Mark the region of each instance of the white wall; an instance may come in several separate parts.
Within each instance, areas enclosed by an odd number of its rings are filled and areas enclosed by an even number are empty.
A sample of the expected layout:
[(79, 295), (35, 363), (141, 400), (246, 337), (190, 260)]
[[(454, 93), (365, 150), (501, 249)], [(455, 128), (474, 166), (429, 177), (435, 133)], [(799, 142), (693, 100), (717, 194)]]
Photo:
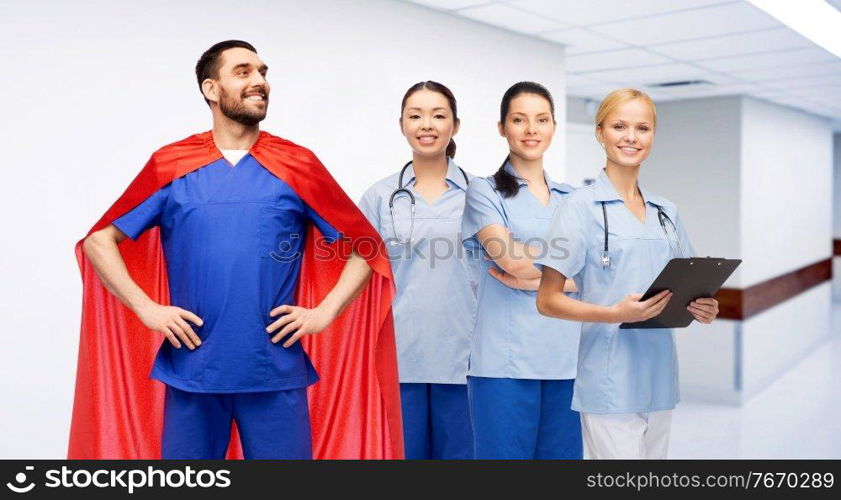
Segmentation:
[(399, 168), (410, 155), (397, 126), (400, 100), (406, 88), (419, 80), (434, 79), (449, 85), (457, 96), (462, 123), (457, 160), (472, 173), (487, 175), (497, 168), (507, 149), (496, 133), (499, 101), (506, 87), (525, 78), (543, 83), (557, 96), (558, 132), (547, 159), (551, 176), (563, 180), (565, 95), (563, 50), (557, 46), (400, 2), (367, 0), (245, 1), (234, 3), (217, 0), (119, 2), (103, 1), (5, 2), (0, 6), (0, 57), (5, 68), (0, 93), (5, 125), (0, 141), (4, 155), (4, 178), (0, 186), (0, 210), (5, 214), (2, 251), (0, 309), (4, 322), (0, 337), (1, 428), (6, 428), (0, 458), (65, 456), (76, 361), (80, 304), (80, 283), (72, 250), (74, 244), (117, 197), (156, 148), (210, 127), (210, 116), (196, 85), (192, 69), (201, 52), (217, 41), (236, 37), (252, 42), (270, 67), (273, 99), (263, 128), (312, 148), (355, 200), (371, 182)]
[[(828, 258), (832, 253), (833, 168), (831, 123), (827, 119), (756, 99), (746, 98), (742, 104), (742, 140), (741, 247), (745, 260), (742, 272), (743, 286), (748, 286)], [(743, 374), (742, 393), (746, 397), (759, 390), (826, 339), (830, 332), (831, 304), (831, 283), (824, 283), (744, 322), (742, 330)]]
[(748, 286), (827, 258), (832, 254), (832, 129), (830, 120), (790, 108), (746, 97), (742, 103), (742, 141), (740, 174), (743, 186), (740, 200), (742, 219), (740, 230), (742, 254), (751, 258), (742, 264), (742, 286)]
[(567, 147), (566, 170), (566, 181), (575, 186), (582, 186), (585, 179), (595, 179), (605, 164), (605, 150), (598, 144), (595, 134), (593, 125), (588, 123), (576, 123), (568, 122), (566, 127)]
[[(831, 124), (820, 117), (762, 101), (735, 96), (658, 103), (658, 128), (652, 155), (641, 170), (642, 184), (676, 202), (698, 254), (743, 259), (741, 267), (724, 286), (744, 288), (821, 260), (830, 256), (832, 191)], [(830, 286), (827, 282), (744, 321), (719, 321), (710, 326), (694, 325), (677, 333), (681, 370), (681, 384), (685, 395), (736, 403), (748, 399), (826, 339), (830, 331)]]
[[(640, 182), (649, 189), (675, 202), (694, 248), (699, 255), (734, 258), (741, 255), (739, 229), (740, 212), (739, 198), (742, 187), (739, 176), (740, 126), (740, 97), (718, 97), (712, 98), (657, 103), (658, 121), (654, 145), (650, 156), (641, 169)], [(740, 287), (738, 268), (725, 285), (729, 287)]]
[(757, 393), (829, 338), (831, 323), (831, 283), (825, 282), (750, 318), (742, 323), (741, 336), (741, 399), (745, 400)]
[(572, 123), (583, 124), (594, 126), (595, 113), (598, 107), (599, 102), (594, 100), (578, 97), (568, 96), (566, 100), (567, 121)]
[[(833, 231), (834, 239), (841, 239), (841, 133), (836, 133), (833, 138), (834, 177), (833, 212)], [(841, 301), (841, 257), (835, 257), (833, 260), (833, 296), (835, 301)]]
[(584, 179), (595, 179), (605, 164), (605, 154), (603, 148), (599, 145), (595, 136), (594, 120), (598, 102), (582, 98), (568, 96), (566, 100), (567, 123), (566, 130), (566, 181), (575, 186), (582, 186)]
[(841, 239), (841, 133), (837, 133), (833, 135), (834, 186), (833, 209), (833, 233), (835, 238)]
[[(698, 255), (734, 258), (741, 256), (739, 233), (740, 221), (739, 199), (741, 187), (740, 176), (740, 97), (716, 97), (657, 103), (658, 124), (652, 153), (641, 171), (641, 184), (677, 204), (680, 215)], [(738, 375), (739, 353), (737, 346), (740, 322), (721, 320), (709, 325), (694, 324), (676, 333), (679, 356), (682, 395), (734, 403), (739, 400), (735, 388)], [(738, 268), (724, 286), (740, 287)]]

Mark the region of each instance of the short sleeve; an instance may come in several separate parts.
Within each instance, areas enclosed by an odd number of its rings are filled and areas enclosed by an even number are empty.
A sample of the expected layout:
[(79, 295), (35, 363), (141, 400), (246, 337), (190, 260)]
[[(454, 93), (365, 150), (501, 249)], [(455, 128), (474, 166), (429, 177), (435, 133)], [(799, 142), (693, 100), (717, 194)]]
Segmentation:
[[(688, 235), (682, 222), (679, 214), (676, 210), (675, 215), (675, 224), (677, 236), (680, 243), (680, 248), (674, 250), (678, 257), (696, 257), (697, 255), (689, 239)], [(682, 248), (685, 255), (680, 254)]]
[(125, 214), (113, 221), (113, 225), (128, 236), (131, 240), (135, 240), (141, 236), (143, 232), (153, 227), (160, 225), (160, 221), (169, 195), (170, 185), (167, 185), (157, 191), (137, 206)]
[(338, 231), (324, 219), (315, 212), (309, 205), (306, 205), (306, 213), (308, 220), (316, 226), (322, 234), (328, 244), (332, 244), (339, 239), (340, 235), (339, 231)]
[(379, 198), (374, 185), (365, 192), (360, 200), (358, 205), (364, 216), (365, 216), (378, 232), (381, 232), (380, 221), (380, 207)]
[(480, 230), (490, 225), (497, 224), (507, 227), (507, 220), (501, 198), (486, 178), (478, 178), (469, 184), (466, 196), (465, 206), (462, 219), (462, 239), (464, 247), (472, 252), (482, 248), (476, 236)]
[(566, 278), (571, 279), (580, 273), (585, 264), (587, 251), (587, 223), (589, 215), (587, 208), (581, 201), (567, 198), (560, 203), (555, 211), (546, 236), (546, 252), (534, 263), (540, 266), (548, 266), (563, 274)]

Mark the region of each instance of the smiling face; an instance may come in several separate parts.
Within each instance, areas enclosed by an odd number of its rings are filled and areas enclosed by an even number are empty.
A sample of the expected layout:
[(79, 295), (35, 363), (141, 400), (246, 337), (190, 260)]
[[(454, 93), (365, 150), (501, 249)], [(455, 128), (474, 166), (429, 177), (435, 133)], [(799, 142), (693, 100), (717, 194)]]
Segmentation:
[(607, 163), (621, 167), (639, 167), (649, 154), (654, 138), (654, 111), (644, 99), (633, 99), (618, 106), (596, 128), (596, 134), (599, 142), (603, 144), (607, 157)]
[(232, 120), (247, 126), (254, 126), (265, 118), (269, 100), (270, 86), (266, 78), (268, 68), (256, 53), (244, 48), (235, 47), (224, 51), (220, 57), (221, 61), (217, 79), (208, 78), (201, 84), (205, 95), (211, 102), (217, 103), (222, 114)]
[(509, 146), (511, 156), (530, 161), (541, 159), (550, 144), (555, 130), (555, 125), (550, 102), (545, 98), (539, 95), (531, 93), (522, 93), (511, 99), (509, 109), (504, 121), (498, 124), (500, 135), (506, 138)]
[(459, 124), (454, 118), (447, 98), (441, 93), (426, 89), (421, 89), (408, 97), (400, 119), (401, 131), (406, 138), (415, 155), (426, 157), (436, 157), (446, 153), (446, 149), (452, 137), (457, 133)]

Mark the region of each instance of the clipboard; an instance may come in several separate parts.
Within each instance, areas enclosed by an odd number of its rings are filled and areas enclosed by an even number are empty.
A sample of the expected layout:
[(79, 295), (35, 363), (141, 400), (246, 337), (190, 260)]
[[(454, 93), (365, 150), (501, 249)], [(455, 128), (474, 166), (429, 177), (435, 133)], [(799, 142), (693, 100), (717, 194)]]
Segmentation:
[(669, 303), (660, 315), (641, 322), (625, 323), (620, 324), (619, 329), (684, 328), (694, 321), (694, 316), (685, 308), (694, 300), (705, 297), (713, 297), (743, 260), (706, 257), (695, 258), (675, 258), (670, 260), (645, 293), (641, 300), (645, 300), (667, 289), (672, 291), (673, 295)]

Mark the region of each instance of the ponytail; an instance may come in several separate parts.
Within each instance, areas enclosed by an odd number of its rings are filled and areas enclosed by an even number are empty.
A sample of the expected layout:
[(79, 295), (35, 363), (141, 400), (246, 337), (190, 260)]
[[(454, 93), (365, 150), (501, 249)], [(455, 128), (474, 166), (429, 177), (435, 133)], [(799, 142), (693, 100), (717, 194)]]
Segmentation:
[(451, 159), (455, 157), (457, 147), (455, 141), (451, 138), (446, 149), (446, 155)]
[(508, 172), (505, 168), (507, 163), (509, 162), (510, 156), (507, 156), (497, 171), (493, 175), (496, 190), (501, 193), (504, 198), (509, 198), (515, 196), (519, 191), (519, 182), (515, 176)]

